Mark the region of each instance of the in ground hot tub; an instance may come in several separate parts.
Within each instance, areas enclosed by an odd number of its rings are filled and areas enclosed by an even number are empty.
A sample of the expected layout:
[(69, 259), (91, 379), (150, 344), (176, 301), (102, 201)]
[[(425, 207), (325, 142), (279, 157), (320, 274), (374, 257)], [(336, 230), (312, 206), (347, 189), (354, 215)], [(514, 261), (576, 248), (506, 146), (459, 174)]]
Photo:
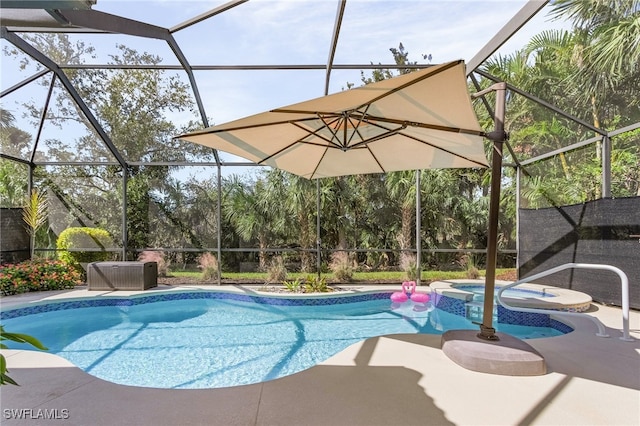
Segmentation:
[[(593, 299), (587, 294), (573, 290), (530, 283), (524, 283), (507, 290), (502, 294), (502, 298), (511, 306), (554, 310), (570, 312), (583, 312), (589, 309)], [(469, 302), (483, 302), (485, 280), (462, 279), (458, 280), (434, 281), (430, 285), (433, 294)], [(496, 280), (495, 287), (495, 295), (501, 287), (513, 282)]]
[[(583, 312), (589, 309), (592, 301), (591, 296), (577, 291), (549, 286), (530, 283), (523, 283), (502, 293), (503, 300), (512, 307), (533, 308), (569, 312)], [(430, 284), (432, 299), (432, 303), (438, 308), (454, 314), (463, 316), (473, 321), (482, 322), (484, 303), (485, 280), (461, 279), (457, 280), (435, 281)], [(546, 314), (533, 313), (508, 310), (496, 302), (494, 306), (494, 316), (499, 323), (518, 324), (532, 323), (542, 326), (550, 326), (552, 322), (559, 322)], [(504, 281), (496, 280), (495, 289), (495, 295), (501, 287), (513, 283), (509, 281)], [(559, 324), (553, 324), (554, 328)]]

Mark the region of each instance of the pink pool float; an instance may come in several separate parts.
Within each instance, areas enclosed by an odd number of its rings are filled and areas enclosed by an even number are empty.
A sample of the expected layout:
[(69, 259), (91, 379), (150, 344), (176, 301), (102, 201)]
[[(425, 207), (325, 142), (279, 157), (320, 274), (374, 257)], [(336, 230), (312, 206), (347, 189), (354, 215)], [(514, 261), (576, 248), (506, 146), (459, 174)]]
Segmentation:
[(391, 308), (396, 309), (403, 305), (405, 303), (410, 300), (413, 302), (413, 310), (419, 312), (426, 311), (430, 311), (434, 309), (433, 305), (430, 303), (430, 295), (427, 293), (416, 291), (416, 287), (417, 285), (415, 281), (406, 281), (402, 283), (402, 291), (395, 292), (389, 297), (393, 301)]
[(426, 293), (422, 292), (416, 291), (416, 283), (415, 281), (411, 281), (410, 283), (409, 281), (410, 290), (411, 296), (410, 294), (410, 299), (415, 302), (418, 303), (428, 303), (430, 300), (430, 295)]
[(402, 283), (402, 291), (394, 292), (390, 297), (393, 302), (398, 303), (403, 303), (409, 300), (409, 299), (417, 303), (428, 303), (430, 300), (430, 295), (426, 293), (422, 292), (416, 291), (416, 281), (406, 281)]
[(406, 294), (410, 292), (410, 288), (408, 286), (408, 282), (403, 282), (402, 287), (402, 291), (392, 293), (390, 297), (391, 301), (395, 303), (403, 303), (409, 300), (408, 294)]

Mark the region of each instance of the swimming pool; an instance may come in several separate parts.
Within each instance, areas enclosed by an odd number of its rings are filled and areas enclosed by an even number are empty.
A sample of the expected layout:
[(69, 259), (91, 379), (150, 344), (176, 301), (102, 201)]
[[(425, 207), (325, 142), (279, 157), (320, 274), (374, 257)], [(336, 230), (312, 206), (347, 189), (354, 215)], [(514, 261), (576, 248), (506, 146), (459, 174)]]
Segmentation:
[[(292, 298), (253, 296), (210, 291), (188, 291), (166, 294), (126, 298), (106, 297), (42, 304), (3, 311), (0, 315), (6, 330), (36, 336), (53, 353), (65, 358), (88, 373), (111, 382), (128, 385), (162, 388), (216, 388), (261, 382), (292, 374), (316, 365), (349, 346), (366, 338), (387, 334), (408, 333), (427, 333), (440, 334), (449, 329), (476, 329), (475, 325), (463, 317), (409, 301), (392, 310), (388, 292), (336, 297), (310, 298)], [(497, 330), (523, 338), (549, 337), (564, 334), (553, 328), (496, 324)], [(23, 345), (9, 343), (12, 348), (28, 349)]]

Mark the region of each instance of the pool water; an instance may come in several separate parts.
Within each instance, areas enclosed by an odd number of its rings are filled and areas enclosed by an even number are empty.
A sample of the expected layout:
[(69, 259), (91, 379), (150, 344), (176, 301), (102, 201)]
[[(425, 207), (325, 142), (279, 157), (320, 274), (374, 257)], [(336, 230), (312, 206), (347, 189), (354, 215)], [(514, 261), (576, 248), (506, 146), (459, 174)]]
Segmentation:
[[(292, 374), (316, 365), (351, 345), (369, 337), (400, 333), (427, 333), (440, 334), (449, 329), (477, 329), (475, 325), (463, 317), (409, 302), (393, 308), (388, 298), (347, 303), (306, 306), (283, 306), (228, 299), (197, 298), (144, 303), (127, 306), (99, 306), (42, 312), (3, 320), (4, 329), (16, 333), (27, 333), (37, 338), (53, 353), (65, 358), (88, 373), (113, 383), (156, 388), (216, 388), (261, 382)], [(552, 328), (494, 324), (498, 330), (522, 338), (548, 337), (563, 334)], [(26, 346), (9, 342), (11, 348), (30, 349)]]

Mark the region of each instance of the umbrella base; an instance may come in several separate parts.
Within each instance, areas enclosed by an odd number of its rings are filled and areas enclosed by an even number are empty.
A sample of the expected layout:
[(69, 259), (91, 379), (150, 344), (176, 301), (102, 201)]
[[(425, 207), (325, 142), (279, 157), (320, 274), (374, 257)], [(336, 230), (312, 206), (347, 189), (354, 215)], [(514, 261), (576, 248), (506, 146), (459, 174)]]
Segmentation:
[(469, 370), (492, 374), (515, 376), (533, 376), (546, 374), (546, 364), (543, 357), (535, 349), (525, 342), (510, 335), (502, 333), (496, 333), (500, 339), (495, 341), (485, 340), (477, 337), (477, 330), (451, 330), (444, 333), (441, 340), (441, 348), (448, 357), (459, 365)]

